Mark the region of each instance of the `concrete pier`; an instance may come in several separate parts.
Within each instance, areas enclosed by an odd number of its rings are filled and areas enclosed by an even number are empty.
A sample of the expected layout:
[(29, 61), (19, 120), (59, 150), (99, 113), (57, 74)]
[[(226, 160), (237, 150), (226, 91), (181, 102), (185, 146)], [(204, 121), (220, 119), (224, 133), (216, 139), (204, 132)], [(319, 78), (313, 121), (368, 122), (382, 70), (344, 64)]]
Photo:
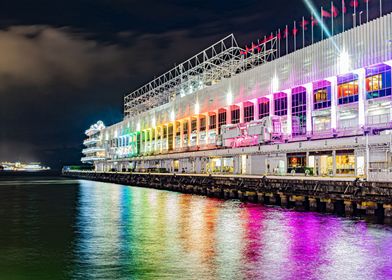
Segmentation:
[(392, 220), (392, 183), (386, 182), (370, 182), (354, 180), (320, 179), (291, 177), (287, 176), (277, 177), (226, 175), (184, 174), (154, 173), (100, 172), (85, 172), (67, 171), (62, 175), (84, 179), (109, 182), (188, 193), (203, 195), (226, 199), (238, 199), (245, 201), (270, 205), (279, 205), (283, 207), (292, 207), (297, 209), (332, 213), (340, 215), (365, 215), (380, 218), (380, 217)]

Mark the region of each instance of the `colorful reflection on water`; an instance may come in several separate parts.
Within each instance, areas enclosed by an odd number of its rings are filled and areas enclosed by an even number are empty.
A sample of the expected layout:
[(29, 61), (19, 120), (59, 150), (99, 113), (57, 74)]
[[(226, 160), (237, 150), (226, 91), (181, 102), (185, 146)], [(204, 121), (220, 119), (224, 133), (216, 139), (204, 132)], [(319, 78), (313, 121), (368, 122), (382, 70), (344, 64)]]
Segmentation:
[(0, 179), (0, 279), (310, 279), (392, 279), (392, 228), (315, 213), (304, 213), (235, 201), (226, 201), (197, 196), (104, 183), (53, 178), (25, 179), (4, 181)]
[(111, 279), (115, 278), (156, 279), (352, 279), (386, 279), (392, 277), (392, 233), (390, 228), (314, 213), (304, 213), (275, 208), (268, 208), (252, 204), (244, 204), (237, 201), (226, 201), (178, 193), (85, 181), (80, 181), (76, 226), (77, 232), (74, 251), (76, 258), (72, 276), (78, 278), (94, 278)]

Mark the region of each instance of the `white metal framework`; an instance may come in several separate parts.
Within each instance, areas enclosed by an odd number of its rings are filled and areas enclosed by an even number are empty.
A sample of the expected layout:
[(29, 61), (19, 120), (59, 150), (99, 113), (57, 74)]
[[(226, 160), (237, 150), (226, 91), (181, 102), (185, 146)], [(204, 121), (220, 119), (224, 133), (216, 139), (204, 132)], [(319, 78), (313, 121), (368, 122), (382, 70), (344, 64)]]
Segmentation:
[(274, 37), (256, 46), (253, 52), (247, 52), (238, 46), (237, 42), (233, 34), (231, 34), (182, 63), (176, 66), (167, 72), (126, 96), (124, 99), (124, 114), (126, 118), (132, 116), (164, 104), (169, 102), (179, 95), (182, 96), (192, 93), (203, 88), (217, 83), (223, 78), (229, 78), (237, 74), (276, 58), (277, 48), (277, 38)]

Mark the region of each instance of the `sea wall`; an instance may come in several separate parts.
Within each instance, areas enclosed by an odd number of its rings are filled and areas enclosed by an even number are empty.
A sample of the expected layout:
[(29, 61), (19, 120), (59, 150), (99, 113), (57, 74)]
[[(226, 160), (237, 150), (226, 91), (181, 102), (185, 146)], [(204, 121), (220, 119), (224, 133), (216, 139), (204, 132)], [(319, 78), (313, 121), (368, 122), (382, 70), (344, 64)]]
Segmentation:
[(211, 175), (193, 174), (109, 172), (64, 171), (62, 175), (77, 178), (151, 188), (203, 195), (225, 199), (237, 199), (270, 205), (275, 205), (303, 210), (325, 212), (341, 215), (368, 216), (392, 220), (392, 182), (367, 182), (356, 179), (338, 178), (316, 178), (281, 176), (268, 176)]

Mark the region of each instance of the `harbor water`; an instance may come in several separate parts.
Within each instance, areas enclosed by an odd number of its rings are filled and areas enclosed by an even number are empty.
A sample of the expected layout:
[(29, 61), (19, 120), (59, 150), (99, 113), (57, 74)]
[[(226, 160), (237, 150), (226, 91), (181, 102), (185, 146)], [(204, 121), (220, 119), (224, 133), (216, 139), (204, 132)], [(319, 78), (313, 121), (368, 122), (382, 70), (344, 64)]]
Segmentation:
[(359, 219), (342, 218), (331, 215), (297, 211), (242, 202), (234, 200), (223, 200), (187, 194), (113, 184), (56, 177), (5, 176), (0, 178), (0, 279), (392, 279), (392, 227), (369, 223)]

